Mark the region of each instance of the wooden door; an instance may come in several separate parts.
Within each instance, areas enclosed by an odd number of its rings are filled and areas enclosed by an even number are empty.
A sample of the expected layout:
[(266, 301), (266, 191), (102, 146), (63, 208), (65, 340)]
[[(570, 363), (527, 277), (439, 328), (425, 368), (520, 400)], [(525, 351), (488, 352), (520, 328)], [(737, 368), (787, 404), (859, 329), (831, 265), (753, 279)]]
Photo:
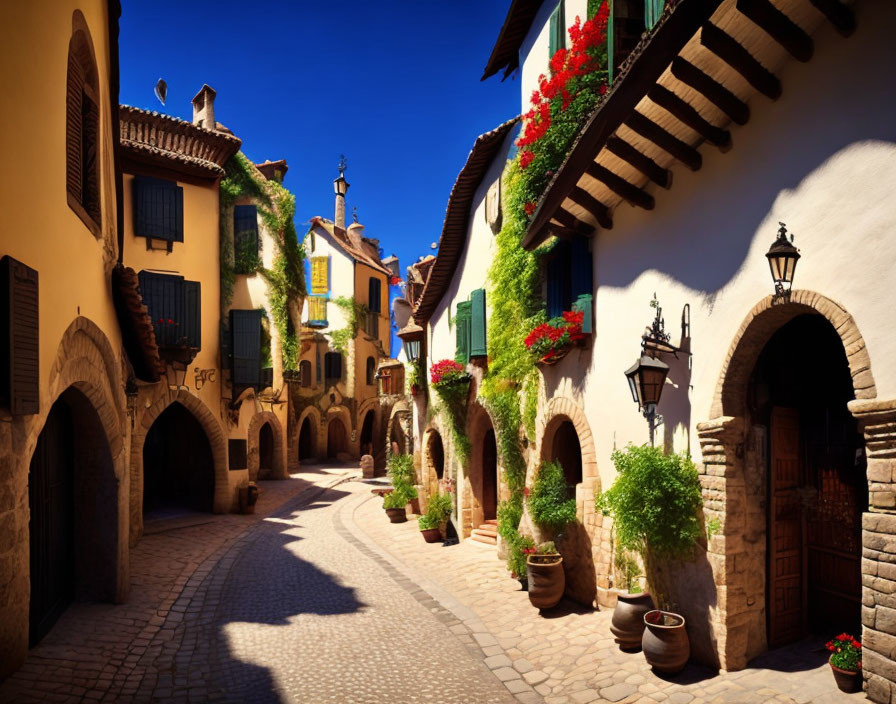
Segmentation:
[(497, 452), (495, 432), (490, 428), (485, 434), (482, 453), (482, 507), (485, 520), (495, 519), (497, 506)]
[(805, 634), (804, 599), (805, 584), (803, 564), (805, 559), (803, 523), (798, 490), (800, 485), (799, 414), (795, 409), (774, 407), (771, 414), (771, 441), (769, 491), (768, 600), (768, 644), (772, 647), (798, 639)]
[(346, 430), (341, 420), (337, 418), (333, 418), (328, 425), (328, 447), (327, 456), (331, 458), (336, 458), (338, 454), (345, 451), (346, 439)]
[(273, 432), (270, 423), (265, 423), (261, 428), (259, 432), (259, 470), (271, 470), (273, 467), (273, 459), (274, 441)]
[(65, 403), (57, 402), (51, 409), (31, 460), (29, 477), (30, 535), (30, 624), (29, 639), (32, 646), (39, 642), (49, 631), (74, 597), (75, 572), (74, 567), (74, 436), (71, 412)]

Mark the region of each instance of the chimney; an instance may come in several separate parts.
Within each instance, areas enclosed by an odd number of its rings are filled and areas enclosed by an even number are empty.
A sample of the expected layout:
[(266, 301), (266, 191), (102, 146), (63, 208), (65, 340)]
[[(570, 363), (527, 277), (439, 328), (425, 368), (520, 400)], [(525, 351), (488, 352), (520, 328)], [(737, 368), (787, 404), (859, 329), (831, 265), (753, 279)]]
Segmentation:
[(193, 116), (192, 123), (197, 126), (211, 130), (216, 130), (216, 124), (214, 112), (214, 102), (217, 92), (205, 83), (196, 96), (192, 99), (193, 111)]
[(339, 176), (334, 180), (335, 202), (335, 213), (334, 222), (337, 227), (345, 229), (345, 195), (349, 186), (344, 176), (344, 172), (347, 166), (345, 156), (341, 155), (340, 162), (338, 166), (339, 172)]

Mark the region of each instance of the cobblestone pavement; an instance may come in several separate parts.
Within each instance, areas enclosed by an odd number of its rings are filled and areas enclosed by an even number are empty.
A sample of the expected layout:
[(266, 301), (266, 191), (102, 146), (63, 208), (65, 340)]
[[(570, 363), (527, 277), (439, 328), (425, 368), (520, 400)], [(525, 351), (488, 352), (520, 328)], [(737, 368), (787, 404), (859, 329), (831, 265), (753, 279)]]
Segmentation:
[[(69, 701), (274, 702), (516, 702), (510, 690), (486, 665), (476, 634), (392, 566), (385, 563), (347, 527), (355, 504), (370, 495), (370, 485), (359, 481), (337, 486), (343, 470), (303, 473), (299, 481), (263, 483), (256, 516), (189, 516), (152, 527), (132, 553), (132, 593), (127, 605), (77, 604), (70, 608), (21, 669), (0, 686), (0, 702)], [(533, 691), (518, 701), (542, 701)]]
[(847, 695), (838, 691), (827, 663), (827, 654), (821, 641), (807, 641), (765, 655), (743, 671), (722, 674), (692, 664), (676, 677), (658, 677), (647, 665), (641, 653), (624, 653), (616, 647), (609, 629), (612, 612), (585, 609), (563, 602), (555, 609), (541, 616), (497, 558), (495, 548), (469, 541), (448, 548), (423, 542), (414, 520), (403, 524), (389, 524), (383, 514), (380, 501), (372, 496), (358, 503), (353, 521), (397, 569), (421, 585), (447, 609), (460, 614), (462, 622), (480, 632), (475, 637), (485, 646), (486, 662), (500, 678), (532, 685), (547, 704), (587, 704), (594, 702), (697, 704), (709, 703), (746, 704), (771, 702), (829, 704), (865, 701), (862, 693)]

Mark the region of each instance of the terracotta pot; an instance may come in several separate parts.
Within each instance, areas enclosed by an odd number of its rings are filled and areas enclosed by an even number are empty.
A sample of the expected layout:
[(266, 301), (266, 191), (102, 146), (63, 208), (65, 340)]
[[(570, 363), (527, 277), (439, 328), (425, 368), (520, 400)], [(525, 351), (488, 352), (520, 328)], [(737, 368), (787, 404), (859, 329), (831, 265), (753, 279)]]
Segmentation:
[(614, 610), (610, 629), (621, 650), (636, 650), (640, 648), (645, 627), (644, 615), (655, 608), (650, 593), (646, 592), (632, 594), (626, 591), (620, 591), (617, 595), (617, 604)]
[(555, 562), (545, 563), (533, 562), (531, 557), (527, 558), (528, 595), (532, 605), (541, 610), (553, 608), (561, 600), (565, 587), (565, 577), (562, 562), (562, 557), (558, 556)]
[(844, 692), (849, 693), (858, 692), (861, 688), (862, 679), (860, 671), (850, 671), (839, 668), (829, 663), (832, 670), (835, 681), (839, 689)]
[(407, 516), (405, 508), (389, 508), (385, 510), (389, 518), (391, 523), (402, 523), (407, 521)]
[(419, 498), (415, 498), (410, 501), (411, 511), (412, 514), (419, 515), (422, 513), (421, 511)]
[(554, 356), (548, 357), (544, 356), (538, 360), (538, 364), (549, 366), (557, 364), (560, 361), (569, 353), (570, 349), (569, 346), (555, 350)]
[(420, 531), (426, 543), (436, 543), (442, 540), (441, 532), (437, 527), (432, 529), (424, 529)]
[[(685, 627), (685, 620), (681, 615), (670, 612), (655, 610), (644, 615), (643, 619), (646, 626), (642, 638), (642, 648), (646, 661), (657, 671), (668, 674), (673, 674), (682, 670), (689, 659), (690, 652), (689, 641)], [(651, 623), (647, 616), (657, 613), (662, 615), (662, 622), (658, 624)]]

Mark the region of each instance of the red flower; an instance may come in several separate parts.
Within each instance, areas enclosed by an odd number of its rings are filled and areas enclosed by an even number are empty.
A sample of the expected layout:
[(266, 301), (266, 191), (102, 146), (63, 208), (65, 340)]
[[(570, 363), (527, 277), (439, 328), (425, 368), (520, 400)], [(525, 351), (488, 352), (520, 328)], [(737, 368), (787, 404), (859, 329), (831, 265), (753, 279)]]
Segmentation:
[(530, 494), (530, 489), (529, 487), (525, 487), (523, 491), (525, 497), (528, 498)]
[(534, 152), (527, 150), (520, 153), (520, 168), (523, 169), (527, 168), (531, 163), (535, 157)]
[(524, 204), (524, 210), (527, 216), (531, 217), (534, 213), (536, 209), (536, 204), (530, 201)]
[(397, 285), (401, 283), (401, 281), (400, 277), (396, 276), (393, 275), (390, 279), (390, 285)]
[(431, 377), (431, 383), (437, 384), (443, 381), (447, 381), (455, 379), (464, 374), (464, 367), (453, 360), (441, 360), (432, 366), (430, 371)]

